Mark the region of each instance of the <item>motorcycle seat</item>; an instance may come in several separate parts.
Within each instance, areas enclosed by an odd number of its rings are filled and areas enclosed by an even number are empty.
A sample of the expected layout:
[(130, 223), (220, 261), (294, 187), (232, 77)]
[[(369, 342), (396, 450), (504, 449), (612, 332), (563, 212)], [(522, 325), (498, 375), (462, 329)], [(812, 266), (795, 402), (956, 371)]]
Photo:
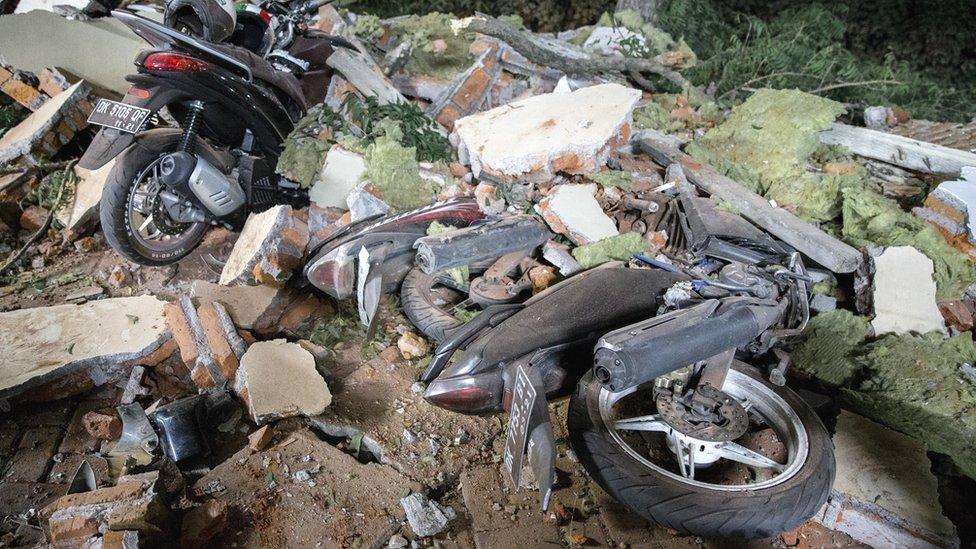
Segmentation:
[(258, 79), (270, 85), (283, 92), (300, 106), (304, 112), (308, 106), (300, 82), (292, 73), (277, 70), (266, 60), (247, 49), (228, 44), (208, 44), (214, 48), (245, 63), (250, 69), (254, 78)]

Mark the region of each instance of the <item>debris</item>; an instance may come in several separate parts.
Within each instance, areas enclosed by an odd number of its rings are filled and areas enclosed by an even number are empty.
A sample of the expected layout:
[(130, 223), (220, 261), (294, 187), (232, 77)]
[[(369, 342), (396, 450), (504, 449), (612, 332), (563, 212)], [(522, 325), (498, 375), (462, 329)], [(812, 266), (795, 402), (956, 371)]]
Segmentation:
[(270, 444), (274, 436), (274, 432), (272, 426), (266, 425), (251, 433), (248, 437), (248, 446), (256, 452), (261, 451)]
[(122, 395), (119, 402), (124, 405), (133, 403), (137, 397), (150, 394), (149, 389), (141, 385), (145, 372), (145, 367), (138, 365), (134, 365), (131, 370), (129, 377), (124, 386)]
[(391, 210), (390, 206), (371, 192), (370, 193), (371, 186), (367, 183), (363, 183), (353, 189), (347, 196), (346, 201), (350, 214), (350, 222), (354, 222), (373, 217), (385, 215)]
[(456, 514), (452, 508), (443, 506), (435, 501), (428, 499), (423, 493), (415, 492), (401, 499), (400, 501), (406, 515), (407, 520), (414, 533), (419, 536), (426, 537), (436, 535), (445, 529), (450, 521), (455, 518)]
[(976, 260), (976, 202), (976, 167), (967, 166), (962, 168), (959, 180), (942, 182), (929, 194), (925, 201), (924, 208), (915, 208), (912, 212), (935, 226), (954, 247), (967, 254), (971, 259)]
[(865, 126), (869, 129), (882, 131), (886, 130), (891, 126), (896, 124), (897, 120), (891, 108), (884, 106), (871, 106), (864, 109), (864, 118)]
[(368, 146), (365, 155), (367, 165), (366, 178), (384, 201), (396, 210), (408, 210), (424, 206), (434, 201), (438, 191), (431, 180), (421, 177), (415, 148), (403, 146), (390, 136), (384, 135)]
[[(23, 14), (4, 16), (0, 23), (0, 51), (4, 52), (5, 61), (16, 67), (41, 75), (46, 67), (57, 67), (73, 75), (91, 82), (95, 86), (123, 95), (130, 86), (123, 78), (132, 72), (132, 61), (146, 44), (120, 22), (111, 18), (103, 18), (94, 23), (68, 19), (47, 11), (34, 11)], [(56, 36), (58, 40), (38, 41), (40, 36)], [(22, 47), (31, 43), (33, 47)]]
[(121, 479), (117, 485), (87, 492), (65, 495), (39, 511), (39, 516), (47, 527), (52, 543), (58, 547), (79, 546), (85, 541), (100, 534), (108, 536), (108, 531), (136, 531), (158, 541), (165, 540), (169, 530), (169, 510), (156, 489), (159, 473), (153, 472)]
[[(37, 88), (33, 74), (15, 70), (0, 64), (0, 91), (30, 111), (35, 111), (51, 97)], [(56, 94), (64, 90), (58, 90)]]
[(115, 165), (116, 159), (114, 158), (96, 170), (88, 170), (74, 165), (73, 170), (78, 179), (69, 202), (57, 214), (57, 219), (68, 232), (69, 239), (75, 239), (91, 229), (98, 221), (98, 208), (106, 179), (109, 173)]
[(523, 215), (508, 217), (438, 234), (433, 234), (417, 239), (413, 246), (417, 251), (415, 263), (427, 274), (443, 271), (502, 256), (512, 252), (535, 249), (553, 236), (543, 223), (533, 216)]
[(971, 330), (974, 325), (973, 311), (967, 303), (963, 301), (952, 301), (939, 303), (939, 309), (946, 323), (951, 327), (959, 331), (964, 332)]
[(122, 431), (122, 423), (118, 416), (114, 413), (108, 413), (96, 411), (90, 411), (83, 416), (82, 421), (86, 431), (94, 438), (102, 440), (114, 440), (120, 438)]
[(485, 182), (480, 182), (475, 186), (474, 195), (478, 205), (482, 212), (487, 216), (498, 215), (505, 211), (506, 205), (505, 199), (501, 197), (496, 186)]
[(937, 480), (930, 471), (931, 466), (924, 447), (908, 437), (847, 411), (842, 411), (838, 419), (834, 439), (837, 473), (832, 492), (822, 514), (815, 515), (814, 520), (829, 528), (847, 533), (859, 542), (876, 547), (888, 546), (915, 547), (923, 546), (956, 547), (960, 543), (954, 526), (941, 512)]
[(532, 283), (533, 294), (543, 291), (549, 287), (557, 279), (554, 269), (548, 266), (541, 265), (531, 268), (529, 271), (529, 277)]
[(316, 370), (313, 356), (299, 345), (280, 339), (252, 344), (241, 359), (235, 384), (235, 390), (247, 406), (252, 419), (259, 425), (278, 419), (299, 415), (313, 416), (322, 413), (331, 401), (331, 395), (325, 381)]
[(46, 218), (49, 214), (48, 210), (39, 206), (29, 206), (20, 214), (19, 224), (22, 229), (33, 233), (40, 229), (45, 223)]
[(593, 184), (560, 184), (538, 204), (537, 209), (555, 233), (564, 234), (577, 245), (583, 245), (619, 234), (613, 220), (604, 213), (595, 197), (597, 186)]
[(230, 380), (234, 379), (239, 363), (239, 359), (246, 350), (246, 345), (240, 337), (227, 312), (219, 302), (212, 302), (200, 306), (197, 311), (202, 330), (214, 360), (224, 379)]
[(583, 269), (572, 255), (568, 246), (557, 242), (553, 240), (549, 240), (543, 247), (543, 258), (550, 263), (558, 268), (561, 275), (568, 277), (573, 275), (583, 270)]
[(223, 374), (216, 361), (207, 340), (199, 314), (189, 298), (183, 297), (178, 302), (168, 303), (164, 308), (166, 324), (178, 346), (182, 360), (195, 384), (202, 389), (224, 386), (228, 380)]
[[(162, 315), (164, 302), (151, 296), (142, 296), (99, 300), (81, 305), (66, 305), (24, 309), (0, 313), (0, 347), (6, 350), (0, 374), (0, 399), (28, 391), (24, 398), (43, 400), (64, 398), (110, 381), (124, 379), (133, 363), (153, 365), (172, 353), (175, 347), (168, 345), (170, 334), (166, 331)], [(133, 323), (133, 318), (139, 318), (138, 326)]]
[(840, 123), (833, 123), (827, 130), (819, 133), (820, 142), (830, 145), (841, 145), (848, 148), (856, 155), (882, 161), (915, 171), (932, 174), (939, 174), (958, 177), (962, 168), (969, 166), (976, 166), (976, 153), (963, 151), (871, 129), (855, 127)]
[(872, 257), (874, 274), (873, 281), (873, 302), (875, 316), (871, 323), (877, 336), (888, 333), (902, 334), (913, 333), (922, 334), (933, 331), (946, 334), (944, 323), (936, 302), (936, 285), (932, 277), (933, 271), (933, 264), (931, 260), (914, 248), (907, 246), (887, 247), (880, 255)]
[(459, 141), (459, 156), (464, 163), (470, 164), (476, 178), (484, 171), (500, 178), (513, 180), (517, 178), (539, 181), (550, 181), (557, 172), (584, 174), (597, 171), (606, 164), (610, 151), (626, 143), (630, 136), (632, 111), (640, 95), (639, 91), (616, 84), (604, 84), (581, 89), (568, 94), (542, 94), (456, 120), (455, 128)]
[(635, 254), (648, 251), (649, 247), (647, 242), (641, 234), (634, 232), (629, 232), (599, 240), (573, 249), (572, 255), (579, 263), (582, 269), (588, 269), (610, 261), (618, 260), (627, 261)]
[(259, 330), (264, 327), (276, 325), (289, 304), (293, 302), (297, 296), (289, 289), (281, 289), (268, 286), (225, 286), (201, 280), (194, 280), (190, 288), (190, 295), (196, 304), (201, 306), (213, 302), (220, 302), (235, 324), (241, 328)]
[(213, 541), (227, 528), (229, 522), (229, 504), (224, 500), (209, 499), (199, 506), (192, 509), (183, 516), (182, 523), (182, 530), (180, 536), (180, 548), (189, 549), (212, 546)]
[(701, 164), (652, 133), (643, 131), (636, 139), (636, 145), (666, 167), (676, 162), (681, 165), (686, 176), (696, 186), (716, 198), (732, 204), (744, 217), (808, 256), (833, 272), (842, 273), (854, 272), (861, 262), (861, 255), (857, 250), (798, 218), (787, 210), (771, 206), (768, 201), (732, 179), (722, 175), (709, 166)]
[(309, 238), (307, 221), (289, 206), (279, 205), (258, 214), (252, 214), (248, 219), (221, 273), (220, 284), (227, 285), (243, 285), (264, 284), (272, 286), (281, 286), (291, 275), (293, 270), (301, 264)]
[(831, 311), (837, 309), (837, 299), (834, 297), (821, 294), (814, 294), (809, 303), (810, 309), (818, 313), (822, 313)]
[(413, 332), (406, 332), (397, 340), (397, 346), (404, 358), (408, 360), (416, 358), (420, 358), (426, 356), (430, 351), (429, 343), (423, 338)]
[(976, 347), (969, 333), (947, 338), (937, 333), (923, 335), (885, 335), (873, 341), (866, 340), (871, 328), (867, 319), (839, 309), (813, 317), (792, 355), (795, 368), (841, 389), (838, 394), (844, 407), (906, 434), (924, 443), (929, 450), (949, 455), (966, 475), (976, 476), (976, 387), (960, 381), (959, 364), (976, 364)]
[(333, 207), (345, 207), (347, 203), (346, 197), (355, 189), (366, 170), (366, 164), (362, 155), (348, 150), (340, 145), (334, 145), (327, 153), (320, 172), (309, 191), (309, 198), (316, 205), (322, 208)]
[(206, 417), (208, 421), (211, 416), (208, 406), (209, 395), (227, 393), (207, 393), (188, 396), (158, 407), (151, 415), (158, 432), (160, 445), (165, 455), (175, 463), (191, 458), (205, 456), (210, 453), (208, 438), (212, 426), (204, 423)]
[[(328, 58), (326, 63), (340, 74), (362, 94), (369, 96), (375, 96), (381, 104), (406, 102), (406, 100), (386, 76), (374, 60), (367, 54), (362, 52), (367, 51), (363, 45), (359, 43), (357, 52), (344, 47), (335, 48), (332, 54)], [(347, 36), (354, 44), (358, 42), (353, 36)]]
[(85, 81), (80, 81), (67, 90), (48, 101), (19, 124), (0, 136), (0, 165), (6, 165), (19, 158), (23, 158), (29, 165), (35, 165), (43, 159), (54, 156), (74, 135), (87, 127), (87, 117), (93, 107), (88, 100), (90, 89)]
[(453, 81), (450, 87), (444, 90), (431, 104), (425, 113), (450, 131), (454, 128), (455, 123), (458, 119), (476, 113), (485, 101), (492, 87), (498, 79), (501, 73), (500, 52), (498, 48), (489, 48), (481, 54), (471, 67), (457, 76)]

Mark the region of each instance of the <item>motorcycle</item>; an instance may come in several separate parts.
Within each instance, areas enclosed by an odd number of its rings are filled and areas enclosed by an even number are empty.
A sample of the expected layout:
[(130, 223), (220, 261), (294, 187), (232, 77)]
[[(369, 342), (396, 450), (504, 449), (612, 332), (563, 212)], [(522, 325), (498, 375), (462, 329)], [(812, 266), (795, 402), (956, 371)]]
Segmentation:
[[(136, 58), (137, 73), (126, 78), (132, 85), (121, 102), (99, 99), (88, 121), (102, 127), (79, 162), (80, 167), (95, 170), (116, 159), (106, 179), (100, 205), (101, 226), (108, 242), (116, 251), (133, 262), (146, 265), (164, 265), (178, 260), (194, 250), (210, 225), (239, 231), (248, 215), (282, 203), (302, 207), (309, 203), (306, 189), (274, 173), (282, 142), (305, 112), (311, 99), (303, 90), (299, 75), (275, 69), (268, 61), (246, 49), (231, 45), (207, 42), (127, 11), (117, 10), (111, 13), (152, 46)], [(345, 47), (347, 43), (318, 33), (301, 44), (302, 51), (321, 67), (334, 47)], [(182, 123), (180, 128), (148, 128), (163, 109)], [(326, 1), (299, 5), (305, 16)]]
[(638, 255), (637, 260), (650, 268), (629, 268), (620, 263), (607, 264), (564, 280), (522, 303), (491, 305), (469, 322), (451, 331), (438, 347), (421, 380), (427, 384), (425, 399), (434, 405), (465, 414), (509, 413), (503, 460), (511, 485), (519, 487), (524, 466), (530, 468), (539, 487), (542, 508), (547, 509), (554, 479), (555, 448), (547, 401), (570, 395), (568, 429), (571, 446), (586, 470), (607, 492), (639, 515), (683, 533), (702, 536), (767, 537), (795, 528), (811, 517), (825, 502), (834, 479), (835, 462), (829, 434), (814, 411), (784, 383), (785, 362), (778, 363), (767, 375), (739, 359), (760, 356), (803, 329), (809, 317), (807, 284), (810, 280), (799, 254), (784, 247), (739, 218), (686, 193), (671, 201), (665, 224), (672, 225), (681, 261), (663, 262)]

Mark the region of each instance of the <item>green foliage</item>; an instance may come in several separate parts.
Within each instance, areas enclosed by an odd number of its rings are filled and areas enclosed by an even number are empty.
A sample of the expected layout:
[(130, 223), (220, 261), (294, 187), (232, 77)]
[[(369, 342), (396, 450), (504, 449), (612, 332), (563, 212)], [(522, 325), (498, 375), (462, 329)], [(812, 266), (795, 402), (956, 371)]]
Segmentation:
[[(445, 80), (451, 80), (459, 73), (467, 69), (474, 60), (469, 50), (474, 37), (474, 33), (465, 33), (455, 34), (449, 25), (454, 16), (444, 13), (434, 12), (419, 16), (413, 16), (398, 20), (391, 24), (391, 31), (399, 35), (401, 39), (410, 41), (412, 45), (411, 53), (405, 67), (408, 72), (415, 74), (422, 74)], [(444, 51), (434, 52), (433, 40), (442, 40), (447, 46)]]
[(354, 94), (348, 94), (342, 104), (342, 109), (351, 124), (355, 125), (361, 132), (360, 138), (367, 144), (372, 143), (377, 137), (390, 134), (405, 147), (412, 147), (416, 149), (418, 160), (431, 162), (442, 161), (449, 162), (453, 160), (453, 150), (448, 139), (438, 131), (433, 121), (422, 112), (416, 104), (410, 102), (379, 104), (375, 97), (369, 96), (363, 99)]
[[(30, 189), (21, 201), (21, 205), (28, 204), (36, 205), (54, 213), (62, 209), (71, 202), (78, 180), (71, 165), (63, 169), (53, 172), (44, 177), (39, 184)], [(55, 217), (52, 222), (58, 229), (60, 224)]]
[[(842, 102), (869, 104), (896, 104), (905, 108), (915, 117), (935, 119), (966, 120), (976, 114), (972, 98), (976, 88), (976, 71), (969, 71), (966, 78), (960, 79), (954, 75), (911, 66), (905, 59), (889, 51), (867, 59), (848, 48), (849, 36), (859, 30), (845, 20), (846, 7), (816, 3), (780, 2), (778, 10), (756, 8), (743, 1), (724, 3), (713, 0), (671, 0), (660, 17), (659, 24), (674, 36), (682, 36), (703, 61), (685, 74), (695, 83), (704, 86), (714, 83), (719, 96), (728, 99), (747, 92), (746, 88), (797, 88), (818, 93)], [(745, 5), (743, 11), (735, 11), (736, 5)]]
[(22, 108), (18, 105), (11, 103), (9, 104), (0, 104), (0, 135), (4, 134), (6, 130), (15, 126), (25, 119), (29, 114), (26, 109)]
[(385, 17), (436, 12), (449, 13), (458, 16), (467, 16), (479, 12), (499, 16), (515, 14), (522, 18), (526, 27), (539, 31), (552, 32), (575, 28), (595, 22), (603, 12), (612, 11), (616, 0), (418, 0), (359, 0), (350, 8), (354, 11), (370, 13)]
[(384, 33), (383, 27), (381, 26), (379, 17), (369, 14), (360, 14), (352, 30), (354, 34), (368, 41), (374, 41), (380, 39)]

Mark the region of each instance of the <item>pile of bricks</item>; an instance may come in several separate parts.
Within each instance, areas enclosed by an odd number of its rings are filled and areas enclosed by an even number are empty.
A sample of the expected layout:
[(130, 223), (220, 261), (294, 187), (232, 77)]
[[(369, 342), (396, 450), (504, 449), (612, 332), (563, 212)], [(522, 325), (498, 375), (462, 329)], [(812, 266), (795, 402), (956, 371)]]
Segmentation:
[(67, 89), (70, 85), (67, 79), (55, 69), (46, 68), (36, 75), (30, 72), (17, 70), (8, 66), (0, 65), (0, 91), (8, 96), (19, 104), (33, 112), (42, 106), (46, 101)]

